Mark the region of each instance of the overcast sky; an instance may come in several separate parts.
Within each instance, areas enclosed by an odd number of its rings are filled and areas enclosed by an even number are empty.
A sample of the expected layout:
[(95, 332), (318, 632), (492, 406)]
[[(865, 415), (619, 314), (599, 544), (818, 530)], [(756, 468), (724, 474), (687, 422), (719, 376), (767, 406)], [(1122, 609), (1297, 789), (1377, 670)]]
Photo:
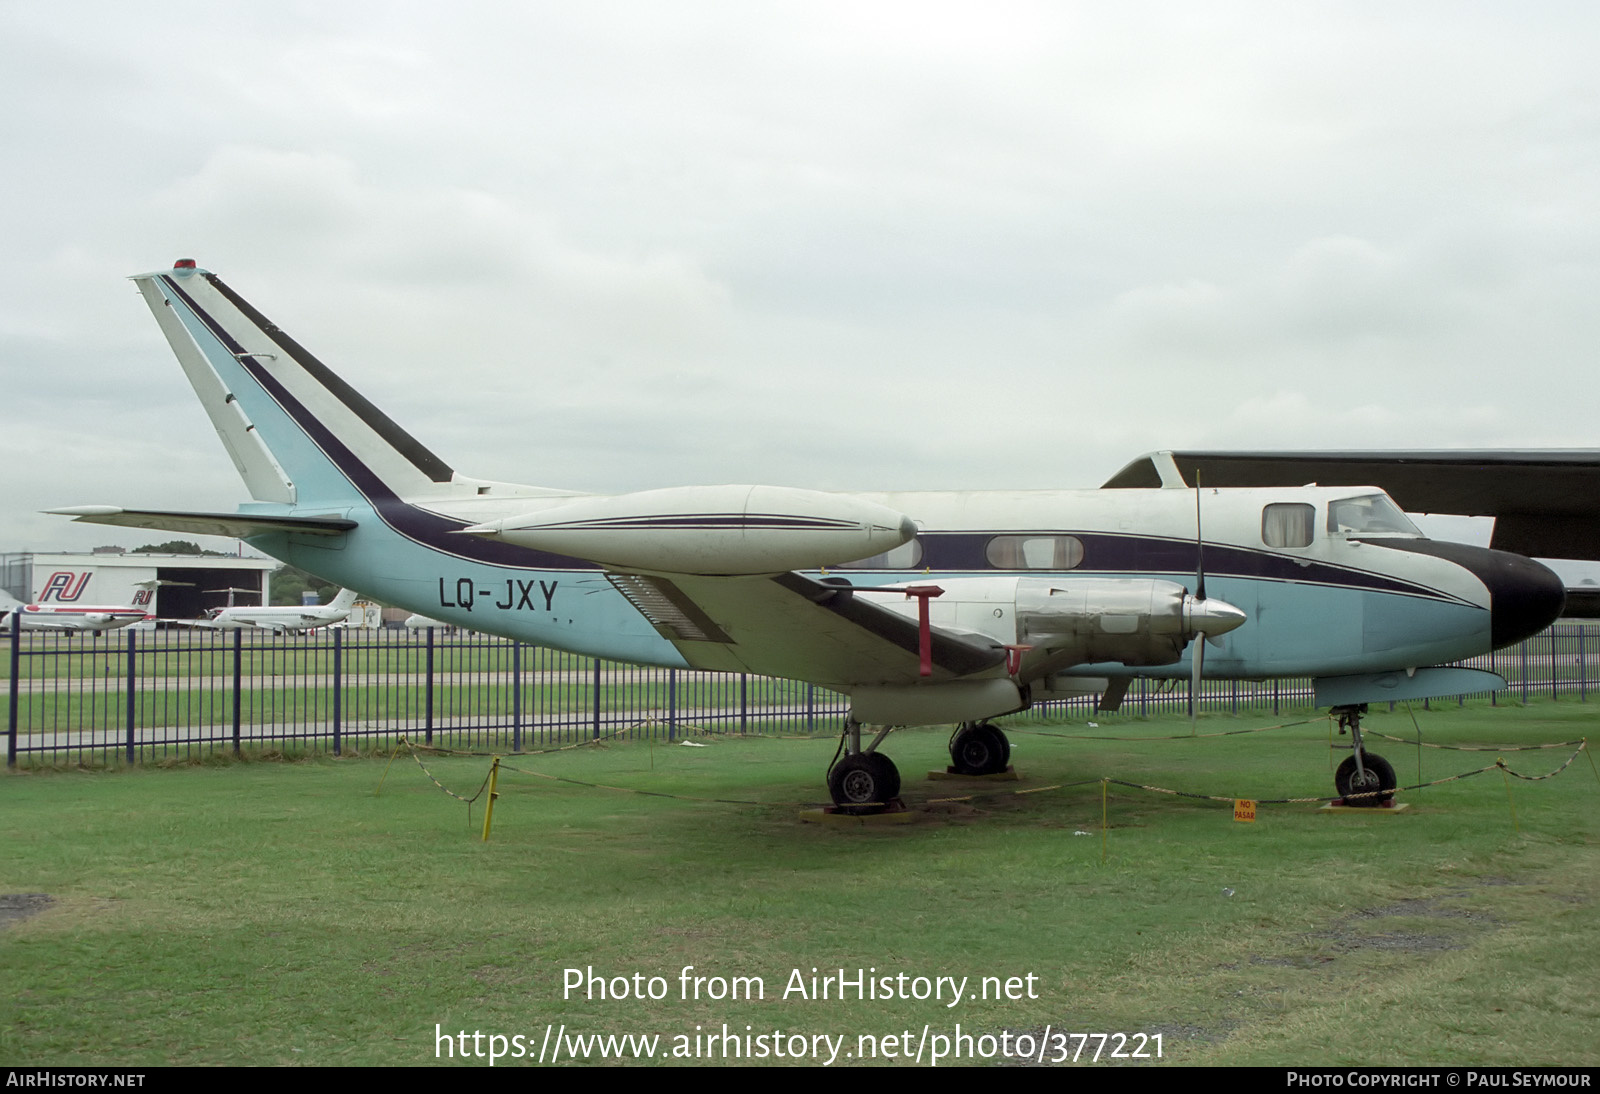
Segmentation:
[(475, 476), (608, 492), (691, 483), (768, 482), (839, 490), (1095, 486), (1139, 453), (1162, 447), (1594, 446), (1600, 315), (1600, 5), (1589, 3), (474, 3), (2, 3), (5, 191), (0, 207), (0, 550), (73, 548), (150, 539), (36, 514), (71, 503), (230, 510), (247, 496), (128, 276), (191, 256), (225, 280), (459, 470)]

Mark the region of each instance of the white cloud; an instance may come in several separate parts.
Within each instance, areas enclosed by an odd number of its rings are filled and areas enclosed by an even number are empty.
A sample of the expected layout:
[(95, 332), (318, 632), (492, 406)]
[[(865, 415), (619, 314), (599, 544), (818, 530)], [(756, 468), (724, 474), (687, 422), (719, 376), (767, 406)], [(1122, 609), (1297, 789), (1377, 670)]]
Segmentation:
[[(84, 0), (70, 20), (27, 5), (0, 9), (10, 51), (0, 86), (26, 108), (0, 119), (8, 151), (0, 267), (0, 436), (44, 424), (59, 446), (105, 461), (52, 460), (59, 500), (147, 501), (153, 488), (224, 506), (237, 494), (209, 471), (219, 457), (204, 418), (163, 417), (165, 452), (146, 449), (148, 427), (94, 403), (157, 413), (186, 399), (179, 374), (122, 276), (185, 255), (211, 267), (447, 458), (471, 472), (617, 490), (745, 478), (839, 487), (1090, 485), (1148, 448), (1293, 442), (1313, 430), (1318, 445), (1593, 444), (1593, 301), (1600, 284), (1600, 75), (1588, 54), (1600, 12), (1579, 6), (1350, 8), (901, 4), (317, 5), (291, 0), (270, 9), (180, 2), (155, 11)], [(28, 507), (12, 484), (0, 498), (13, 528)], [(171, 466), (209, 469), (174, 483)]]

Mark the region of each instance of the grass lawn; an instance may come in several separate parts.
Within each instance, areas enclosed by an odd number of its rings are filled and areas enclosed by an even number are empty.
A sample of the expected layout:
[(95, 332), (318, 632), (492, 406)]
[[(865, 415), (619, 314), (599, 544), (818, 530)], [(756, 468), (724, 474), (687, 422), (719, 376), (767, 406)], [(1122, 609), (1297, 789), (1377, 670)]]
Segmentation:
[[(572, 1037), (642, 1035), (692, 1064), (733, 1051), (723, 1024), (754, 1052), (805, 1048), (804, 1063), (922, 1053), (1074, 1049), (1060, 1034), (1145, 1034), (1122, 1044), (1179, 1064), (1600, 1064), (1600, 779), (1586, 754), (1548, 781), (1508, 780), (1499, 770), (1401, 795), (1406, 811), (1327, 814), (1308, 804), (1262, 804), (1255, 824), (1235, 822), (1231, 804), (1112, 785), (1103, 797), (1102, 777), (1221, 797), (1289, 798), (1332, 795), (1326, 720), (1251, 734), (1269, 720), (1208, 716), (1191, 740), (1186, 721), (1101, 717), (1099, 726), (1015, 723), (1011, 740), (1020, 782), (995, 786), (925, 780), (945, 763), (946, 730), (896, 732), (885, 747), (902, 769), (911, 825), (833, 827), (800, 822), (800, 808), (818, 799), (832, 741), (709, 737), (701, 748), (633, 743), (506, 759), (490, 841), (479, 840), (483, 812), (445, 795), (410, 758), (363, 757), (8, 774), (0, 778), (0, 1065), (428, 1064), (463, 1031), (535, 1057), (554, 1038), (597, 1062), (603, 1046)], [(1426, 742), (1493, 745), (1573, 741), (1588, 734), (1600, 708), (1566, 702), (1417, 712)], [(1522, 774), (1556, 770), (1574, 750), (1462, 753), (1374, 741), (1407, 786), (1505, 761)], [(445, 788), (470, 796), (489, 771), (485, 757), (432, 757), (425, 763)], [(1371, 716), (1369, 731), (1415, 736), (1409, 712)], [(587, 970), (606, 981), (606, 997), (565, 986)], [(836, 986), (839, 970), (870, 983), (876, 999)], [(955, 1006), (943, 976), (964, 984)]]

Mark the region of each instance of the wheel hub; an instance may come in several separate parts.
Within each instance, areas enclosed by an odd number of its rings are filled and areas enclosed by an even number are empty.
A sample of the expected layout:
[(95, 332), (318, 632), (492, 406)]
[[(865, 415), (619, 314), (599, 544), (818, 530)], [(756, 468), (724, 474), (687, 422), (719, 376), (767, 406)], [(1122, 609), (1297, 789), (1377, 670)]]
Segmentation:
[(867, 771), (853, 771), (847, 775), (843, 781), (843, 789), (848, 800), (855, 803), (865, 803), (877, 800), (876, 787), (876, 780)]

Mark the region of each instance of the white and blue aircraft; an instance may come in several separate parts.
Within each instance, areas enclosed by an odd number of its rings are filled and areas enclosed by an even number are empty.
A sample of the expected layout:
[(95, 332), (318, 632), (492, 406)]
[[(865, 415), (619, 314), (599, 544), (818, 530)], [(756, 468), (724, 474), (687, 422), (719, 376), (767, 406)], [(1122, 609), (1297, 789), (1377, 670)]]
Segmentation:
[[(836, 804), (857, 811), (895, 799), (900, 775), (878, 748), (892, 726), (954, 724), (952, 767), (968, 775), (1004, 771), (1010, 746), (991, 720), (1052, 696), (1100, 693), (1113, 709), (1134, 678), (1315, 678), (1318, 704), (1335, 707), (1355, 744), (1335, 781), (1353, 803), (1377, 804), (1396, 788), (1393, 768), (1361, 746), (1360, 713), (1366, 702), (1493, 690), (1505, 682), (1491, 673), (1445, 666), (1538, 633), (1562, 611), (1562, 580), (1521, 555), (1428, 540), (1376, 486), (1200, 488), (1184, 480), (1171, 453), (1154, 453), (1101, 490), (842, 494), (753, 485), (686, 487), (605, 496), (468, 478), (454, 470), (212, 274), (183, 259), (171, 270), (134, 277), (254, 499), (234, 513), (189, 513), (88, 506), (53, 511), (91, 522), (237, 536), (272, 556), (364, 594), (463, 627), (605, 658), (670, 667), (754, 673), (808, 681), (850, 696), (845, 744), (827, 777)], [(864, 746), (862, 724), (882, 727)]]

